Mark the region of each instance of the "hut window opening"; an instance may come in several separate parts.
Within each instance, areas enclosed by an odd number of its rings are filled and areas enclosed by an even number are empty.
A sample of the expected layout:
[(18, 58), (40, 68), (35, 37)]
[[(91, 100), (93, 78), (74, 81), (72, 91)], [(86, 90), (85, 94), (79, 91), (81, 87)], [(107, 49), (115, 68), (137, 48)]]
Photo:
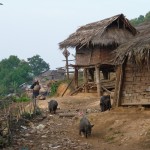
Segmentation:
[(108, 28), (112, 28), (125, 29), (126, 25), (125, 27), (125, 22), (122, 18), (118, 18), (117, 20), (111, 23), (108, 27)]

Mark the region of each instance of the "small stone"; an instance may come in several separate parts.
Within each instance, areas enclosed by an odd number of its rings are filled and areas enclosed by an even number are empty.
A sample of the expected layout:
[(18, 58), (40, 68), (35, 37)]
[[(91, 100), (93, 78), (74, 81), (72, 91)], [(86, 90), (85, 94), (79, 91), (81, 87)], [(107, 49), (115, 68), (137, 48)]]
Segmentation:
[(45, 135), (40, 136), (43, 138), (44, 138), (48, 137)]

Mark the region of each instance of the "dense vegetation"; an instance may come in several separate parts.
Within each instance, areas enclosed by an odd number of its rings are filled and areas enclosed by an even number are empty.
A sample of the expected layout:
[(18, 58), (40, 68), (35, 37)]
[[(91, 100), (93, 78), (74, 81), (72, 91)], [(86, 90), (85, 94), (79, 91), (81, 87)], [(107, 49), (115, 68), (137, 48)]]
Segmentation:
[[(16, 56), (11, 55), (8, 59), (4, 59), (1, 61), (0, 62), (0, 96), (3, 96), (9, 93), (15, 93), (20, 89), (19, 86), (24, 83), (32, 81), (34, 76), (36, 76), (40, 74), (44, 71), (49, 70), (49, 64), (48, 64), (38, 55), (34, 56), (30, 58), (28, 58), (28, 60), (29, 61), (21, 60)], [(40, 69), (37, 69), (38, 68)]]
[(148, 21), (150, 21), (150, 10), (148, 13), (147, 12), (145, 16), (141, 15), (137, 18), (131, 19), (130, 21), (132, 25), (136, 26), (141, 23)]

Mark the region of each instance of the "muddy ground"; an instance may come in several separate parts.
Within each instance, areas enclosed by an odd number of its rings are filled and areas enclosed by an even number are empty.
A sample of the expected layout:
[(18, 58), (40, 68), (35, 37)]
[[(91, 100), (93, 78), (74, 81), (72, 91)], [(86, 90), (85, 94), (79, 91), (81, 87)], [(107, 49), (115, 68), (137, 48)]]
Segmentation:
[[(47, 107), (47, 103), (50, 99), (38, 101), (39, 105), (43, 112), (43, 116), (40, 116), (35, 119), (31, 121), (26, 125), (21, 127), (21, 130), (18, 130), (12, 147), (6, 149), (21, 150), (89, 150), (117, 150), (115, 149), (124, 150), (150, 150), (150, 109), (144, 109), (140, 107), (131, 107), (110, 109), (112, 111), (100, 112), (99, 101), (94, 95), (86, 94), (80, 94), (76, 96), (66, 96), (64, 97), (52, 98), (57, 100), (59, 104), (57, 114), (49, 114)], [(86, 139), (85, 137), (79, 135), (79, 131), (78, 127), (79, 125), (79, 121), (82, 115), (86, 115), (94, 126), (92, 131), (92, 135)], [(67, 114), (66, 117), (59, 117), (63, 114)], [(74, 116), (67, 117), (68, 114), (73, 114)]]

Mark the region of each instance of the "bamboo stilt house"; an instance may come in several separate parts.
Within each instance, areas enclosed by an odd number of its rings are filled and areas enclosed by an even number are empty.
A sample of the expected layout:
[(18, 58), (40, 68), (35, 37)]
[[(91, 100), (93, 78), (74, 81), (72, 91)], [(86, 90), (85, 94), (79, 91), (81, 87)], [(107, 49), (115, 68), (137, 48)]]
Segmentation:
[(146, 22), (148, 23), (144, 23), (137, 27), (137, 29), (140, 33), (134, 38), (128, 42), (120, 46), (115, 50), (116, 56), (114, 61), (118, 67), (117, 78), (117, 85), (115, 91), (115, 97), (118, 106), (121, 105), (150, 105), (150, 22)]
[[(115, 70), (115, 65), (110, 62), (114, 57), (114, 56), (111, 52), (117, 48), (120, 44), (127, 42), (127, 41), (135, 36), (137, 32), (136, 30), (125, 17), (123, 14), (120, 14), (115, 16), (96, 22), (90, 23), (80, 27), (81, 28), (77, 29), (75, 33), (71, 34), (68, 38), (61, 42), (59, 44), (60, 49), (71, 48), (75, 48), (76, 52), (76, 62), (74, 66), (75, 70), (75, 83), (78, 88), (78, 70), (81, 68), (85, 69), (84, 70), (84, 75), (85, 91), (88, 92), (87, 85), (90, 77), (91, 81), (96, 83), (97, 87), (98, 96), (100, 96), (100, 92), (101, 88), (100, 79), (101, 81), (102, 77), (100, 77), (100, 70), (103, 74), (103, 78), (107, 80), (109, 76), (109, 72), (114, 72)], [(96, 78), (95, 80), (93, 79)]]

